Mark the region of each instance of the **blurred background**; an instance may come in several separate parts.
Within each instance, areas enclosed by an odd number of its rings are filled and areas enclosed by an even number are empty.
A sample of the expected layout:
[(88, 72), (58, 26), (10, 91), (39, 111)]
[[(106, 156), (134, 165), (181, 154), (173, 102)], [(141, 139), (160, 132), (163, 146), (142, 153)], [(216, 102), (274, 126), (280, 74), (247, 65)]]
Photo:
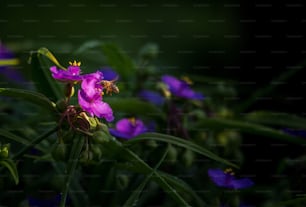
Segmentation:
[[(20, 58), (20, 65), (16, 68), (27, 76), (27, 61), (30, 51), (36, 50), (41, 47), (48, 47), (64, 66), (68, 60), (80, 59), (71, 55), (76, 50), (85, 42), (92, 40), (115, 43), (131, 57), (136, 59), (140, 48), (147, 43), (156, 43), (159, 47), (159, 57), (154, 61), (161, 73), (168, 73), (180, 76), (186, 74), (194, 77), (197, 87), (202, 87), (205, 93), (205, 87), (222, 87), (222, 83), (229, 83), (238, 91), (230, 97), (222, 97), (231, 101), (233, 106), (239, 105), (241, 101), (247, 100), (253, 93), (261, 88), (273, 87), (272, 91), (266, 95), (256, 97), (256, 102), (243, 110), (241, 113), (260, 109), (295, 113), (304, 117), (306, 80), (305, 75), (306, 56), (305, 31), (306, 22), (305, 3), (296, 0), (284, 2), (272, 3), (261, 1), (245, 3), (230, 1), (143, 1), (139, 2), (131, 1), (100, 1), (96, 0), (86, 1), (41, 1), (1, 0), (0, 5), (0, 41)], [(262, 139), (253, 150), (246, 151), (246, 159), (253, 160), (244, 168), (257, 169), (266, 169), (255, 171), (258, 177), (257, 182), (266, 182), (259, 179), (260, 175), (269, 181), (270, 172), (275, 166), (271, 165), (275, 157), (282, 157), (293, 153), (300, 154), (300, 148), (293, 152), (291, 145), (283, 148), (272, 146), (270, 140), (266, 141)], [(80, 60), (86, 68), (86, 61), (90, 61), (94, 67), (102, 67), (98, 57), (92, 55), (92, 59)], [(244, 140), (245, 144), (255, 144), (251, 141)]]
[[(23, 56), (22, 64), (31, 50), (44, 46), (48, 48), (60, 58), (65, 55), (71, 59), (79, 57), (71, 57), (71, 53), (83, 43), (90, 40), (96, 40), (115, 43), (132, 57), (136, 57), (140, 48), (146, 43), (151, 42), (159, 45), (160, 53), (156, 61), (161, 71), (180, 74), (200, 74), (206, 77), (220, 77), (220, 79), (212, 79), (209, 83), (214, 84), (222, 79), (233, 80), (239, 90), (238, 96), (233, 98), (234, 102), (247, 98), (254, 89), (272, 84), (271, 80), (284, 71), (299, 67), (305, 67), (301, 64), (305, 58), (305, 34), (304, 29), (306, 22), (303, 1), (293, 1), (274, 4), (265, 2), (242, 3), (233, 1), (143, 1), (139, 2), (131, 1), (99, 1), (95, 0), (87, 1), (39, 1), (3, 0), (0, 4), (0, 40), (17, 54)], [(298, 112), (296, 105), (303, 106), (304, 104), (300, 93), (305, 87), (303, 68), (302, 68), (288, 80), (273, 83), (279, 88), (274, 96), (259, 98), (257, 103), (270, 109), (288, 110)]]

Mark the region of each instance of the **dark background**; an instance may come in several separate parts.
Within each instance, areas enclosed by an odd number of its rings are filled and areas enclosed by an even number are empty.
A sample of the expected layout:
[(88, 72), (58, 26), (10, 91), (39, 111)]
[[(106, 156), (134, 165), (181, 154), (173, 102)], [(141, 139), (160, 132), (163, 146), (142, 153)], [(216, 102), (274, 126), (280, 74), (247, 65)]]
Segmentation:
[[(0, 1), (0, 37), (3, 43), (15, 51), (20, 51), (26, 56), (30, 50), (34, 50), (42, 46), (47, 47), (58, 56), (73, 52), (82, 43), (89, 40), (98, 40), (115, 42), (131, 56), (136, 57), (141, 46), (149, 42), (157, 43), (160, 47), (160, 53), (156, 62), (160, 69), (166, 72), (181, 74), (182, 73), (221, 77), (236, 81), (239, 92), (235, 100), (237, 104), (248, 96), (256, 89), (270, 84), (270, 81), (282, 72), (299, 66), (305, 58), (305, 35), (304, 28), (306, 24), (305, 11), (305, 6), (302, 1), (296, 1), (273, 3), (265, 2), (251, 2), (245, 3), (222, 1), (215, 2), (211, 1), (143, 1), (139, 3), (127, 1), (28, 1), (15, 0), (11, 1)], [(258, 100), (258, 107), (266, 107), (270, 109), (286, 110), (298, 113), (302, 113), (304, 103), (302, 91), (305, 87), (303, 68), (291, 78), (282, 82), (273, 82), (279, 87), (274, 96), (262, 97)]]
[[(272, 84), (277, 86), (273, 92), (257, 98), (257, 102), (242, 112), (261, 109), (296, 113), (304, 117), (306, 75), (305, 71), (306, 51), (305, 39), (306, 15), (305, 3), (296, 0), (271, 3), (264, 1), (249, 2), (245, 3), (222, 1), (168, 1), (164, 2), (150, 1), (135, 2), (123, 1), (28, 1), (13, 1), (0, 1), (0, 37), (3, 43), (7, 44), (10, 48), (25, 58), (29, 52), (43, 46), (48, 48), (61, 60), (61, 54), (68, 55), (86, 41), (91, 40), (111, 41), (116, 43), (130, 55), (136, 57), (141, 46), (146, 43), (153, 42), (159, 45), (160, 53), (156, 63), (161, 71), (169, 72), (173, 74), (191, 74), (230, 80), (234, 80), (238, 95), (232, 99), (233, 105), (238, 105), (258, 89)], [(244, 144), (255, 144), (255, 147), (245, 148), (246, 160), (252, 160), (244, 166), (247, 172), (256, 171), (256, 183), (276, 182), (273, 172), (279, 159), (286, 157), (294, 157), (300, 154), (304, 149), (295, 145), (277, 145), (285, 143), (273, 143), (270, 139), (244, 139)], [(293, 70), (298, 70), (291, 77), (280, 82), (275, 81), (279, 74)], [(212, 81), (208, 84), (217, 84)]]

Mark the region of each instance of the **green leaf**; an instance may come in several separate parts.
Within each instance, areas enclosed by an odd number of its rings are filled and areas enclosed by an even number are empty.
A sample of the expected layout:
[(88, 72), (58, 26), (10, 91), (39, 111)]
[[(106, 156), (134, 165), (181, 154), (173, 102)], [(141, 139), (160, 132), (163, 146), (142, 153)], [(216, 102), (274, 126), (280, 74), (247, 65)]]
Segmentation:
[(32, 69), (31, 73), (34, 84), (38, 91), (44, 94), (48, 97), (53, 100), (53, 101), (58, 100), (62, 97), (63, 97), (64, 93), (62, 88), (56, 80), (54, 80), (52, 76), (50, 71), (50, 67), (51, 65), (47, 63), (46, 58), (50, 60), (56, 65), (61, 68), (64, 69), (64, 67), (60, 65), (56, 59), (53, 55), (48, 49), (44, 48), (40, 48), (37, 52), (31, 54), (29, 61), (32, 65)]
[(262, 137), (266, 137), (280, 140), (293, 143), (300, 144), (306, 144), (306, 140), (298, 137), (292, 136), (283, 132), (279, 130), (277, 130), (257, 124), (251, 123), (249, 123), (245, 121), (241, 121), (225, 119), (217, 118), (203, 118), (199, 123), (194, 126), (194, 129), (205, 129), (210, 130), (215, 129), (222, 130), (227, 129), (231, 129), (251, 134), (258, 135)]
[(12, 97), (20, 98), (24, 100), (38, 105), (50, 111), (55, 112), (55, 103), (51, 101), (45, 96), (42, 94), (35, 92), (26, 90), (10, 88), (0, 88), (0, 95), (2, 95)]
[[(193, 201), (198, 205), (195, 206), (208, 206), (204, 202), (193, 190), (186, 182), (181, 179), (177, 177), (166, 173), (161, 171), (158, 171), (158, 172), (163, 178), (166, 181), (179, 193), (183, 193), (183, 195), (189, 195)], [(147, 176), (151, 172), (147, 170), (138, 166), (131, 165), (128, 163), (118, 163), (116, 166), (121, 169), (123, 169), (138, 173), (147, 174)], [(153, 180), (156, 182), (158, 182), (158, 178), (154, 177), (152, 177), (152, 181)]]
[(79, 159), (80, 154), (82, 150), (84, 143), (84, 137), (80, 136), (76, 136), (74, 140), (70, 155), (69, 160), (67, 166), (67, 172), (65, 184), (64, 186), (60, 204), (60, 207), (65, 207), (67, 197), (70, 185), (76, 170)]
[(103, 55), (106, 57), (108, 65), (110, 66), (116, 71), (120, 74), (120, 76), (123, 80), (127, 80), (130, 75), (135, 73), (136, 69), (135, 63), (134, 63), (132, 59), (119, 48), (116, 44), (112, 43), (104, 43), (100, 41), (96, 40), (86, 42), (74, 53), (79, 54), (83, 53), (86, 51), (91, 50), (97, 48), (102, 49)]
[(19, 159), (24, 153), (32, 148), (37, 144), (39, 143), (44, 139), (45, 139), (55, 132), (57, 131), (58, 127), (56, 126), (38, 137), (34, 139), (27, 145), (23, 148), (17, 153), (13, 156), (14, 161), (15, 159)]
[(120, 74), (123, 80), (127, 80), (130, 75), (135, 73), (136, 69), (136, 67), (134, 63), (130, 57), (122, 51), (119, 47), (112, 43), (103, 43), (105, 44), (101, 44), (101, 47), (104, 55), (106, 56), (108, 64)]
[(109, 98), (104, 100), (110, 104), (111, 108), (115, 111), (118, 111), (127, 113), (132, 115), (143, 116), (147, 115), (148, 116), (156, 116), (165, 119), (165, 116), (160, 109), (153, 105), (147, 102), (145, 102), (135, 98)]
[[(30, 143), (27, 139), (20, 137), (10, 132), (3, 129), (0, 129), (0, 136), (4, 137), (10, 140), (12, 140), (18, 143), (20, 143), (24, 145), (29, 145)], [(36, 146), (34, 146), (38, 149), (44, 152), (46, 151), (41, 147), (37, 146)]]
[[(150, 173), (155, 171), (145, 162), (134, 153), (130, 150), (126, 148), (118, 141), (114, 138), (113, 137), (109, 137), (109, 141), (100, 146), (103, 148), (103, 152), (105, 152), (105, 155), (112, 156), (118, 159), (119, 158), (126, 161), (140, 169), (146, 172), (146, 174)], [(165, 192), (169, 194), (177, 203), (183, 206), (189, 206), (187, 202), (182, 198), (174, 188), (170, 185), (168, 183), (158, 172), (155, 172), (155, 176), (154, 177), (159, 185), (159, 186), (163, 188)]]
[(155, 171), (146, 163), (134, 153), (131, 151), (127, 149), (124, 150), (126, 158), (127, 157), (130, 157), (129, 161), (132, 161), (134, 165), (135, 164), (149, 172), (154, 174), (156, 179), (156, 181), (164, 190), (167, 193), (174, 199), (175, 199), (177, 203), (183, 206), (190, 206), (178, 193), (160, 174), (156, 171)]
[(291, 114), (281, 112), (261, 111), (257, 111), (246, 114), (244, 117), (247, 121), (253, 122), (261, 124), (276, 126), (282, 127), (286, 127), (300, 129), (305, 129), (306, 131), (306, 118), (304, 118)]
[(5, 160), (0, 160), (0, 165), (1, 165), (7, 168), (10, 172), (10, 173), (12, 176), (14, 180), (16, 185), (19, 183), (19, 177), (17, 169), (15, 163), (10, 159), (3, 159)]
[(38, 52), (38, 58), (41, 54), (42, 55), (46, 57), (51, 61), (57, 66), (62, 69), (66, 70), (66, 68), (61, 65), (60, 64), (53, 54), (46, 48), (42, 47), (43, 48), (38, 49), (37, 54)]
[(125, 145), (128, 145), (143, 141), (150, 140), (152, 140), (164, 142), (168, 143), (185, 148), (197, 153), (205, 156), (211, 159), (225, 164), (236, 168), (240, 168), (237, 165), (230, 162), (222, 158), (210, 151), (190, 141), (185, 140), (182, 138), (177, 137), (169, 135), (157, 133), (146, 133), (138, 136), (126, 142), (125, 141)]
[(291, 207), (301, 206), (305, 206), (306, 204), (306, 198), (305, 194), (303, 195), (304, 194), (300, 195), (301, 196), (290, 200), (279, 202), (275, 203), (277, 204), (272, 204), (271, 207), (275, 207), (284, 206), (288, 207), (293, 206)]
[(149, 174), (147, 176), (143, 181), (138, 187), (129, 197), (128, 199), (123, 206), (127, 207), (131, 207), (136, 206), (140, 195), (144, 188), (151, 178), (154, 175), (156, 171), (165, 159), (169, 148), (167, 148), (167, 149), (158, 163), (154, 168), (152, 172)]

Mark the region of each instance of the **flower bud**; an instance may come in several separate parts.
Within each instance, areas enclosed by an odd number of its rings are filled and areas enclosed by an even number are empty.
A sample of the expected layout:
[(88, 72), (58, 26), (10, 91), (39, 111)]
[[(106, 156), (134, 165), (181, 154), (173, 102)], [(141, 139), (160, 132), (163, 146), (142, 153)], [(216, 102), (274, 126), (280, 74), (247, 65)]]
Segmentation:
[(109, 134), (109, 130), (107, 126), (107, 125), (104, 124), (100, 122), (97, 122), (96, 130), (98, 131), (102, 131), (106, 133), (107, 134)]
[(102, 151), (100, 147), (96, 145), (91, 145), (91, 146), (90, 148), (93, 154), (93, 158), (98, 161), (102, 158)]
[(2, 145), (4, 146), (0, 146), (0, 158), (8, 158), (9, 154), (9, 145)]
[(170, 144), (168, 148), (169, 148), (166, 160), (171, 163), (175, 163), (177, 161), (177, 157), (178, 153), (177, 154), (177, 149), (171, 145)]
[(97, 131), (93, 133), (93, 138), (92, 136), (93, 142), (94, 142), (98, 144), (103, 144), (110, 141), (110, 135), (109, 135), (103, 131)]
[(51, 152), (53, 158), (58, 161), (67, 161), (68, 157), (67, 147), (66, 144), (62, 143), (58, 143), (56, 147), (52, 150), (52, 154)]
[(80, 155), (80, 157), (79, 161), (84, 164), (90, 164), (90, 161), (94, 160), (93, 159), (93, 152), (89, 150), (87, 150), (83, 151)]
[(156, 141), (154, 140), (148, 140), (145, 144), (149, 147), (154, 148), (158, 147), (158, 145)]
[(193, 163), (195, 157), (193, 152), (187, 149), (186, 151), (185, 149), (185, 151), (182, 158), (184, 163), (186, 167), (190, 167)]
[(57, 101), (56, 104), (56, 108), (59, 112), (63, 113), (66, 109), (68, 105), (67, 104), (66, 100), (65, 99), (61, 99)]

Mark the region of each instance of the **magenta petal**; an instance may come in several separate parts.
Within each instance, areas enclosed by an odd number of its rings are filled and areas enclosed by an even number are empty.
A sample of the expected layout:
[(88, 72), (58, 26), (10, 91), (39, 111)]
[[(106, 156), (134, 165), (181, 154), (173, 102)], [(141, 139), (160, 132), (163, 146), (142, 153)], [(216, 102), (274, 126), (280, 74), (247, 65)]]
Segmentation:
[(234, 189), (240, 189), (249, 187), (253, 185), (254, 185), (253, 181), (247, 178), (239, 179), (237, 179), (232, 175), (228, 173), (226, 173), (220, 169), (209, 169), (208, 172), (208, 174), (210, 178), (216, 185), (220, 187), (224, 187)]
[(170, 92), (174, 95), (178, 97), (180, 97), (190, 99), (203, 99), (204, 97), (203, 95), (192, 90), (188, 84), (185, 81), (181, 80), (169, 75), (165, 75), (163, 76), (162, 77), (162, 81), (167, 85)]
[(113, 112), (110, 106), (106, 103), (101, 100), (95, 100), (95, 101), (91, 103), (91, 108), (93, 112), (96, 116), (100, 118), (104, 118), (108, 121), (110, 122), (111, 121), (114, 119)]
[(164, 75), (163, 77), (162, 75), (162, 81), (166, 84), (168, 85), (170, 91), (172, 92), (177, 91), (181, 88), (182, 82), (182, 81), (172, 76), (168, 75)]
[(124, 119), (119, 120), (116, 125), (116, 129), (111, 129), (110, 132), (112, 135), (117, 137), (122, 138), (129, 139), (148, 131), (148, 129), (141, 120), (137, 119), (136, 119), (134, 124), (130, 119), (126, 118), (122, 118)]
[(80, 72), (80, 68), (78, 66), (74, 66), (74, 67), (72, 70), (69, 66), (68, 70), (59, 69), (55, 66), (51, 66), (50, 69), (53, 78), (63, 82), (71, 82), (80, 81), (81, 79)]
[(136, 120), (136, 124), (134, 125), (136, 125), (134, 130), (133, 135), (136, 136), (145, 132), (148, 130), (147, 128), (141, 120)]
[(91, 108), (90, 102), (87, 100), (86, 99), (84, 92), (81, 90), (79, 90), (78, 93), (78, 100), (79, 104), (83, 110), (84, 110), (90, 114), (90, 116), (94, 116), (93, 110)]
[(115, 129), (109, 129), (109, 131), (111, 134), (112, 135), (116, 137), (125, 139), (129, 139), (133, 138), (133, 136), (128, 134), (123, 133)]
[(242, 178), (244, 179), (238, 179), (233, 181), (232, 184), (234, 189), (240, 189), (250, 187), (255, 184), (254, 183), (252, 180), (251, 180), (247, 178)]
[(209, 169), (208, 172), (208, 174), (211, 180), (218, 186), (222, 187), (226, 187), (226, 174), (220, 169)]
[(122, 133), (132, 135), (133, 130), (134, 130), (132, 125), (129, 119), (128, 118), (124, 118), (120, 120), (116, 123), (116, 129)]

